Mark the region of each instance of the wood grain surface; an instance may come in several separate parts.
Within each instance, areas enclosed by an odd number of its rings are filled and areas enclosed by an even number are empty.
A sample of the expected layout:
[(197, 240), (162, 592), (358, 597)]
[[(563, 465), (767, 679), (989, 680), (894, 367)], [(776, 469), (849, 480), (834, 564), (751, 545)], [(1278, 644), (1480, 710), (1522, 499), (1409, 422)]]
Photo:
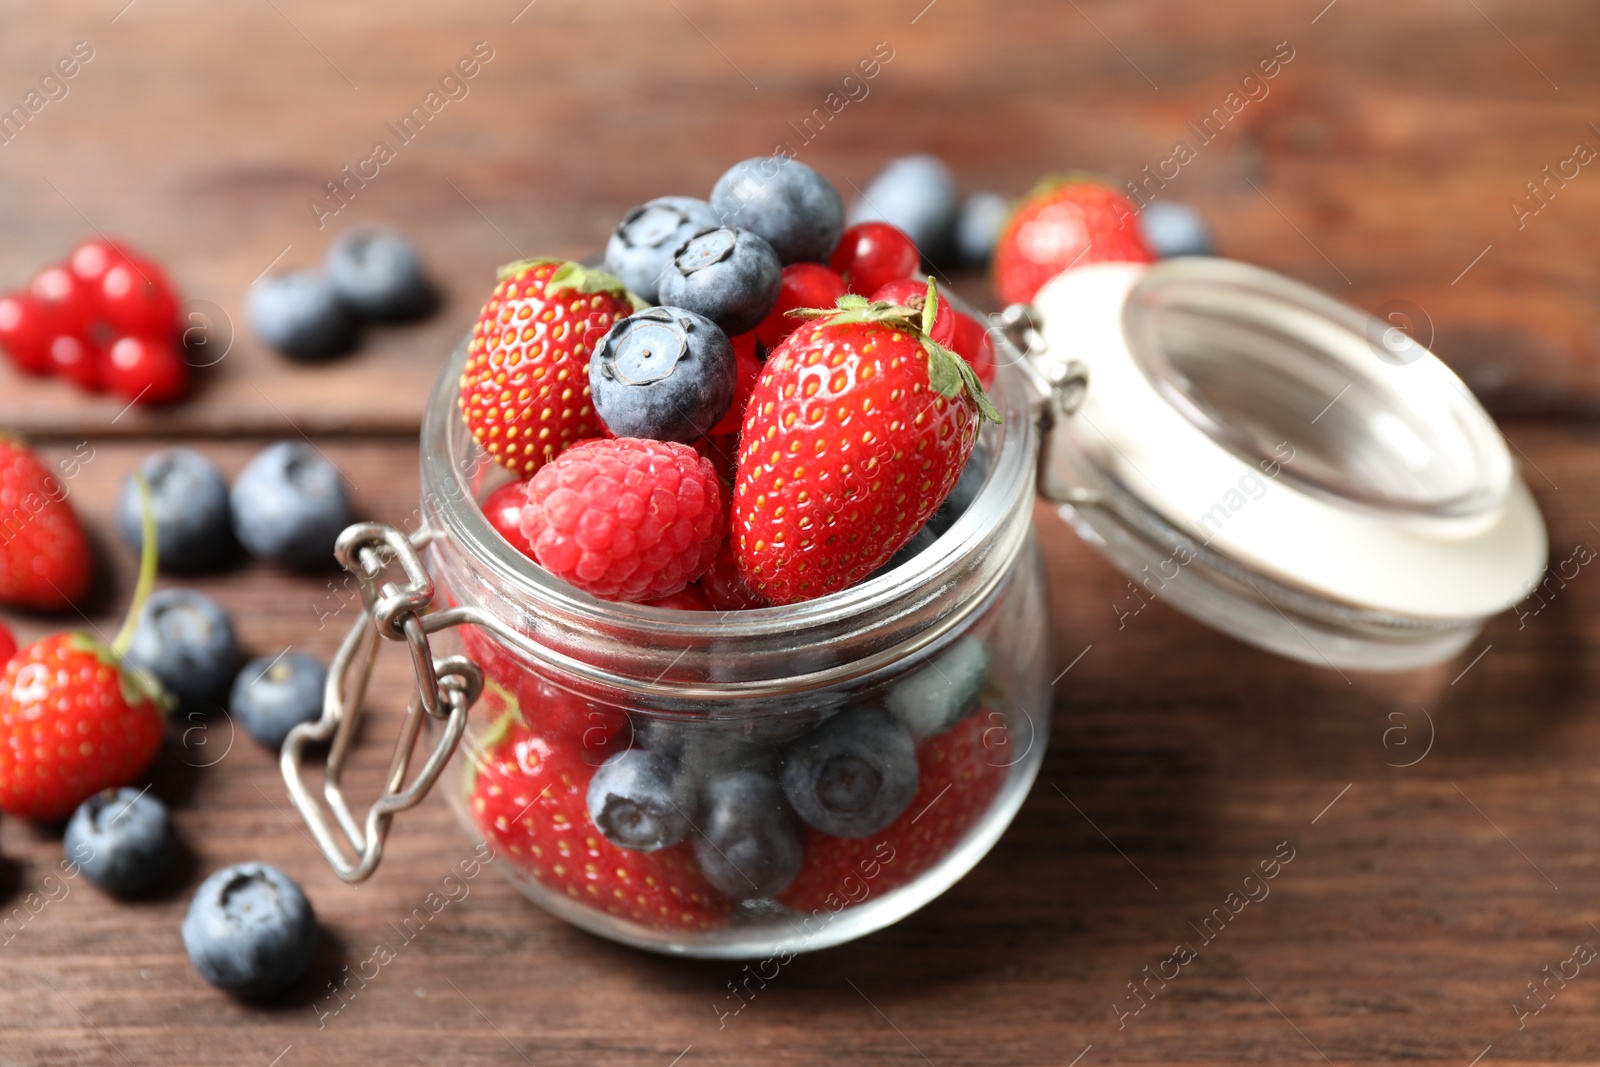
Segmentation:
[[(892, 154), (930, 149), (952, 161), (964, 187), (1020, 192), (1043, 170), (1083, 166), (1131, 177), (1156, 164), (1281, 41), (1296, 57), (1164, 191), (1203, 207), (1227, 254), (1289, 272), (1367, 308), (1419, 308), (1439, 348), (1499, 409), (1550, 525), (1553, 563), (1600, 546), (1600, 435), (1580, 418), (1598, 405), (1600, 177), (1585, 167), (1519, 228), (1509, 203), (1583, 141), (1600, 148), (1600, 77), (1592, 60), (1600, 12), (1586, 5), (1499, 0), (984, 3), (968, 0), (783, 5), (694, 0), (316, 5), (299, 0), (114, 0), (3, 9), (0, 105), (10, 105), (80, 39), (95, 56), (0, 154), (0, 285), (11, 285), (95, 229), (124, 236), (164, 260), (187, 292), (237, 324), (243, 289), (268, 265), (313, 264), (337, 229), (356, 221), (397, 221), (419, 237), (450, 297), (439, 316), (417, 329), (376, 331), (354, 358), (315, 369), (286, 364), (243, 333), (187, 406), (149, 413), (0, 372), (0, 425), (34, 433), (51, 459), (92, 448), (70, 497), (103, 544), (108, 577), (84, 624), (111, 630), (129, 594), (132, 561), (110, 530), (112, 495), (140, 455), (182, 438), (234, 472), (267, 440), (309, 434), (346, 474), (363, 515), (401, 521), (416, 506), (416, 428), (424, 395), (499, 263), (522, 254), (589, 252), (629, 204), (666, 192), (701, 193), (732, 159), (772, 149), (882, 40), (895, 49), (866, 96), (835, 116), (799, 153), (849, 190)], [(360, 888), (337, 882), (290, 813), (274, 759), (219, 716), (174, 723), (152, 786), (174, 809), (185, 856), (161, 891), (125, 904), (59, 872), (59, 829), (0, 820), (0, 1066), (681, 1064), (1572, 1063), (1595, 1059), (1600, 976), (1549, 979), (1582, 943), (1600, 947), (1596, 825), (1600, 825), (1600, 582), (1589, 565), (1492, 625), (1455, 663), (1398, 676), (1338, 675), (1251, 650), (1156, 604), (1118, 624), (1125, 582), (1040, 505), (1056, 627), (1055, 730), (1038, 785), (995, 852), (945, 896), (887, 932), (789, 964), (738, 1016), (717, 1020), (735, 964), (666, 960), (593, 939), (543, 914), (489, 869), (347, 1004), (328, 998), (327, 984), (370, 954), (472, 847), (439, 796), (397, 821), (384, 867)], [(241, 1005), (198, 980), (177, 932), (192, 887), (218, 866), (251, 858), (276, 863), (305, 885), (321, 919), (322, 949), (302, 986), (268, 1005)], [(248, 653), (332, 652), (350, 615), (333, 571), (305, 576), (253, 563), (194, 583), (230, 609)], [(321, 231), (306, 204), (481, 40), (495, 50), (478, 75)], [(357, 781), (376, 781), (410, 668), (393, 654), (380, 665)], [(1209, 941), (1197, 927), (1267, 861), (1292, 854), (1269, 888)], [(1195, 953), (1165, 984), (1151, 978), (1182, 942)], [(3, 614), (26, 637), (64, 621)]]

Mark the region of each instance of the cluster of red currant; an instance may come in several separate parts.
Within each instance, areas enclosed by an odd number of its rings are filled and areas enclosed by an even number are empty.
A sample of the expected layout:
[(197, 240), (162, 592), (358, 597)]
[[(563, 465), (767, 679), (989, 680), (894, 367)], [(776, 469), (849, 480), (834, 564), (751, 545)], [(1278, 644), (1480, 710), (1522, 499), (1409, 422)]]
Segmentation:
[(78, 244), (64, 263), (47, 266), (32, 277), (26, 291), (0, 296), (0, 345), (20, 370), (35, 375), (56, 374), (91, 392), (108, 391), (132, 401), (155, 404), (179, 400), (188, 388), (189, 368), (179, 345), (178, 298), (163, 271), (153, 262), (109, 241), (97, 239)]

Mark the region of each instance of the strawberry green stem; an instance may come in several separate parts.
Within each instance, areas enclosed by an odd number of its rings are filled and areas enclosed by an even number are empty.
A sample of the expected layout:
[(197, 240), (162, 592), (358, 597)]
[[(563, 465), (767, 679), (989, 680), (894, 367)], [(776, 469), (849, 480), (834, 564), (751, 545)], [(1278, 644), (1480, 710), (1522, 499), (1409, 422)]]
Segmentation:
[(127, 615), (112, 644), (112, 650), (120, 662), (131, 646), (140, 610), (153, 589), (157, 573), (158, 559), (157, 531), (149, 489), (142, 472), (136, 472), (135, 478), (140, 500), (142, 546), (140, 568), (132, 602)]

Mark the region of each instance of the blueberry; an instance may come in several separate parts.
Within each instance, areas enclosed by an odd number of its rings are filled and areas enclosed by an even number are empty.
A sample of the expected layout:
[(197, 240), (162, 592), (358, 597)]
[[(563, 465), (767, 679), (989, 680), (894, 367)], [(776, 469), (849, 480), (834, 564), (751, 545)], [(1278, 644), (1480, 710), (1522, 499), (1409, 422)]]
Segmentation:
[(960, 207), (955, 180), (949, 168), (940, 160), (930, 155), (913, 155), (893, 160), (874, 178), (851, 208), (849, 222), (884, 221), (900, 229), (914, 242), (925, 258), (935, 260), (942, 256), (951, 239)]
[(96, 886), (119, 895), (134, 894), (157, 883), (169, 867), (173, 856), (175, 836), (166, 806), (146, 791), (123, 788), (105, 790), (85, 800), (72, 815), (64, 835), (64, 853)]
[(653, 851), (675, 845), (687, 836), (691, 824), (684, 808), (688, 798), (676, 794), (676, 769), (670, 758), (636, 747), (610, 757), (594, 773), (587, 792), (588, 811), (594, 824), (607, 839), (620, 847), (642, 851)]
[(375, 321), (405, 321), (420, 318), (431, 312), (436, 304), (436, 294), (425, 273), (419, 253), (410, 240), (393, 228), (357, 227), (342, 233), (331, 246), (326, 256), (326, 271), (339, 297), (358, 314)]
[(1144, 207), (1139, 216), (1141, 231), (1146, 243), (1155, 254), (1162, 257), (1189, 255), (1212, 255), (1214, 250), (1211, 234), (1203, 218), (1196, 209), (1186, 204), (1157, 200)]
[(989, 467), (987, 452), (982, 446), (974, 449), (950, 493), (928, 522), (928, 528), (941, 535), (949, 529), (972, 504), (980, 493), (987, 478)]
[(962, 638), (927, 664), (896, 683), (885, 698), (886, 707), (914, 736), (923, 737), (941, 733), (977, 709), (988, 674), (988, 658), (983, 643), (969, 636)]
[(726, 334), (707, 317), (676, 307), (658, 307), (644, 310), (615, 323), (598, 345), (588, 367), (593, 404), (602, 421), (616, 436), (691, 443), (704, 436), (726, 413), (736, 390), (737, 372), (734, 350)]
[(357, 323), (328, 277), (321, 272), (296, 271), (287, 274), (261, 278), (252, 285), (246, 297), (245, 314), (255, 333), (266, 343), (295, 359), (314, 361), (342, 354), (353, 348), (357, 337)]
[[(212, 568), (226, 559), (233, 542), (230, 523), (227, 483), (216, 467), (200, 453), (184, 448), (171, 448), (151, 454), (139, 466), (148, 487), (161, 565), (166, 570), (194, 573)], [(123, 484), (117, 501), (116, 526), (123, 540), (137, 552), (142, 548), (142, 508), (136, 480), (131, 475)]]
[(730, 336), (746, 332), (762, 322), (777, 302), (782, 282), (782, 266), (772, 246), (753, 232), (729, 226), (702, 231), (679, 247), (661, 278), (658, 295), (661, 304), (691, 310), (715, 322)]
[(262, 656), (251, 661), (237, 674), (232, 687), (229, 706), (233, 715), (250, 735), (267, 747), (278, 749), (293, 726), (318, 719), (322, 712), (327, 669), (313, 656), (290, 651), (275, 657)]
[(853, 708), (834, 716), (788, 748), (780, 778), (784, 793), (800, 818), (819, 831), (839, 837), (860, 838), (876, 832), (890, 825), (909, 805), (918, 788), (919, 774), (913, 739), (907, 729), (887, 713), (875, 708)]
[(265, 996), (288, 988), (305, 972), (314, 954), (317, 938), (316, 921), (311, 905), (298, 885), (277, 869), (265, 864), (252, 862), (224, 868), (209, 876), (197, 890), (182, 925), (182, 937), (192, 965), (207, 982), (241, 996)]
[(785, 890), (799, 871), (804, 854), (801, 831), (781, 788), (771, 777), (756, 771), (738, 771), (711, 779), (703, 789), (700, 822), (694, 848), (701, 870), (713, 886), (734, 899), (745, 900), (771, 897)]
[(982, 191), (970, 195), (963, 201), (955, 225), (954, 237), (957, 252), (963, 263), (974, 267), (981, 267), (987, 263), (1011, 210), (1010, 202), (998, 193)]
[(256, 455), (235, 480), (229, 495), (235, 535), (251, 555), (292, 565), (308, 566), (332, 561), (337, 535), (352, 522), (351, 506), (339, 472), (310, 444), (286, 441), (273, 444)]
[(654, 199), (630, 210), (608, 240), (604, 261), (605, 269), (619, 278), (629, 290), (650, 303), (657, 303), (659, 281), (677, 249), (697, 232), (720, 225), (719, 219), (706, 201), (687, 197), (669, 196)]
[(165, 589), (153, 593), (140, 608), (126, 663), (154, 675), (168, 691), (177, 696), (184, 707), (202, 707), (219, 701), (234, 677), (240, 655), (229, 618), (215, 602), (197, 591), (186, 589)]
[(747, 159), (733, 166), (718, 179), (710, 197), (710, 205), (723, 225), (745, 228), (764, 238), (775, 249), (783, 265), (802, 261), (828, 263), (845, 225), (843, 203), (833, 186), (810, 167), (782, 155)]

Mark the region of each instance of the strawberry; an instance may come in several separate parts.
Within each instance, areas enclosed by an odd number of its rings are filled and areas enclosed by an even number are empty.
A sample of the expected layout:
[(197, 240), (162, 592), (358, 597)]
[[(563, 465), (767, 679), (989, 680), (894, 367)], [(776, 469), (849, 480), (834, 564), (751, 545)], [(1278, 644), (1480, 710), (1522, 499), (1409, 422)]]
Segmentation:
[(1070, 267), (1102, 261), (1150, 262), (1156, 258), (1143, 241), (1132, 202), (1103, 183), (1085, 174), (1071, 174), (1043, 179), (1020, 203), (1004, 226), (993, 253), (993, 282), (998, 297), (1007, 304), (1030, 302), (1042, 285)]
[(15, 638), (11, 631), (4, 624), (0, 622), (0, 667), (4, 666), (15, 654), (17, 650), (17, 646)]
[(545, 887), (612, 915), (658, 930), (709, 930), (725, 924), (734, 906), (699, 873), (690, 843), (648, 853), (619, 848), (601, 836), (589, 819), (586, 795), (593, 769), (572, 750), (531, 729), (512, 708), (503, 714), (473, 754), (473, 771), (468, 780), (469, 802), (477, 824), (488, 840)]
[(794, 331), (769, 357), (747, 407), (738, 460), (732, 524), (738, 568), (752, 588), (776, 604), (790, 604), (847, 588), (875, 571), (918, 532), (952, 489), (974, 446), (982, 418), (1000, 421), (968, 363), (927, 335), (938, 316), (940, 300), (930, 280), (922, 310), (846, 294), (835, 310), (810, 309), (797, 314), (814, 320)]
[(1005, 731), (999, 715), (984, 709), (927, 741), (919, 752), (919, 790), (903, 814), (882, 832), (857, 839), (834, 838), (807, 827), (804, 867), (779, 900), (804, 914), (824, 908), (836, 912), (847, 899), (860, 902), (860, 884), (866, 882), (875, 896), (911, 882), (950, 853), (987, 811), (1006, 776), (1005, 746), (995, 731)]
[(460, 383), (462, 416), (479, 444), (499, 463), (525, 478), (577, 440), (610, 436), (590, 402), (588, 356), (612, 325), (642, 305), (614, 276), (570, 262), (538, 258), (511, 264), (499, 271), (499, 281), (474, 326)]
[(509, 711), (532, 723), (541, 734), (557, 744), (579, 750), (587, 762), (597, 765), (613, 754), (630, 746), (627, 716), (618, 709), (587, 700), (546, 682), (514, 658), (514, 654), (477, 627), (469, 626), (461, 629), (467, 653), (483, 670), (486, 682), (477, 707), (482, 718), (492, 723)]
[(147, 766), (159, 746), (164, 726), (165, 695), (150, 675), (121, 666), (119, 653), (86, 633), (66, 633), (46, 637), (15, 654), (0, 676), (0, 809), (14, 816), (44, 820), (62, 819), (99, 790), (127, 785)]
[(154, 583), (158, 556), (156, 529), (141, 478), (140, 485), (145, 504), (142, 559), (134, 601), (119, 634), (110, 646), (90, 634), (71, 632), (47, 636), (12, 655), (0, 673), (0, 810), (25, 818), (51, 820), (66, 817), (83, 801), (100, 790), (128, 785), (150, 762), (161, 742), (165, 714), (174, 703), (154, 678), (121, 662), (131, 642), (138, 614)]
[(93, 577), (91, 550), (85, 534), (67, 498), (67, 489), (19, 440), (0, 434), (0, 602), (36, 609), (57, 610), (68, 607), (86, 592)]

